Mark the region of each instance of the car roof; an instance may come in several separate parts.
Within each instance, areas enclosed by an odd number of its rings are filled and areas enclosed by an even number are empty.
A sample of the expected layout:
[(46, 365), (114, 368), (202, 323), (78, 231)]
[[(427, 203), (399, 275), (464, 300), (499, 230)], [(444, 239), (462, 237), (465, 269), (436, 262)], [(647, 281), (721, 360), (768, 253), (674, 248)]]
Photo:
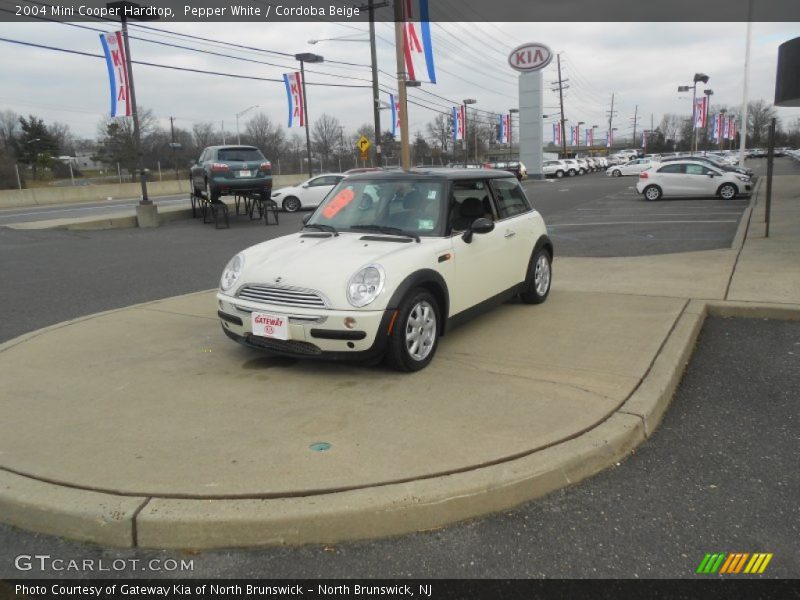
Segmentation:
[(220, 149), (253, 149), (261, 151), (257, 147), (248, 145), (233, 144), (231, 145), (219, 145), (209, 146), (205, 148), (206, 150), (211, 149), (217, 150)]
[(476, 177), (491, 178), (516, 179), (513, 173), (504, 170), (488, 169), (474, 169), (434, 167), (427, 168), (417, 168), (406, 171), (399, 170), (353, 174), (347, 177), (348, 180), (388, 180), (407, 179), (411, 180), (423, 178), (453, 180), (475, 179)]

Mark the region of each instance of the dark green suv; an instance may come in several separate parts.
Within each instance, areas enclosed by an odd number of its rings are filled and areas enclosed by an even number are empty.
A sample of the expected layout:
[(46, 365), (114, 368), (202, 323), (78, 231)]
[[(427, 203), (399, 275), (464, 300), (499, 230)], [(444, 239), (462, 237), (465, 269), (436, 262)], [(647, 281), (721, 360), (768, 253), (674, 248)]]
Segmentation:
[(195, 196), (203, 192), (210, 201), (217, 201), (220, 196), (240, 191), (258, 192), (264, 198), (270, 198), (272, 189), (272, 173), (270, 161), (266, 159), (259, 149), (252, 146), (233, 145), (229, 146), (208, 146), (190, 169), (190, 177)]

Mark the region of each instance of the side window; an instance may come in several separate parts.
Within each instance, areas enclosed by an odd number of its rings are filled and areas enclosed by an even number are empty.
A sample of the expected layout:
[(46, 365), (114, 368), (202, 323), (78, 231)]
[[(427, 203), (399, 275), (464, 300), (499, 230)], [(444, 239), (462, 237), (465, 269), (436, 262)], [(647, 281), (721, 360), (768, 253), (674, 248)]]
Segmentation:
[(198, 160), (199, 163), (202, 163), (206, 161), (209, 153), (209, 152), (207, 149), (203, 151), (203, 152)]
[(686, 164), (686, 173), (690, 175), (702, 175), (706, 172), (706, 168), (700, 165), (692, 164)]
[(499, 219), (503, 219), (511, 217), (527, 212), (531, 210), (531, 206), (518, 182), (514, 179), (496, 179), (491, 181), (496, 197), (497, 208)]
[(457, 180), (452, 183), (451, 190), (449, 224), (452, 231), (465, 231), (474, 220), (481, 217), (494, 220), (487, 183), (482, 180)]
[(665, 166), (658, 170), (658, 173), (671, 174), (677, 174), (684, 173), (684, 164), (670, 164)]

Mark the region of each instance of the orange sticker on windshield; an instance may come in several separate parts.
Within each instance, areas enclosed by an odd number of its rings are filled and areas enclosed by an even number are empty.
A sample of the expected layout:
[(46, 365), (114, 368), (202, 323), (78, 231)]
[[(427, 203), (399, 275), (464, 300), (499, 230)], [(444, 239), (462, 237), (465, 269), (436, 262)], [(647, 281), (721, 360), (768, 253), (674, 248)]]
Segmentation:
[(325, 207), (322, 212), (323, 216), (328, 219), (332, 219), (338, 212), (352, 201), (354, 197), (354, 191), (350, 188), (346, 188), (336, 195)]

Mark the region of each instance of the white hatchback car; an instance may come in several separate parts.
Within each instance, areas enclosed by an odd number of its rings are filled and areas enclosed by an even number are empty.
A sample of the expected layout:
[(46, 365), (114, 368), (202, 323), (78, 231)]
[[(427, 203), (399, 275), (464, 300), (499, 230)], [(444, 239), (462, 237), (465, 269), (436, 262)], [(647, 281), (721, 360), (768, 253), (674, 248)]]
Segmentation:
[(606, 175), (616, 177), (634, 175), (638, 175), (643, 171), (650, 169), (658, 164), (656, 161), (649, 159), (644, 158), (633, 160), (625, 164), (617, 165), (610, 167), (606, 170)]
[(661, 164), (641, 173), (636, 188), (647, 200), (658, 200), (664, 196), (680, 196), (699, 197), (718, 196), (726, 200), (734, 199), (739, 193), (749, 195), (752, 191), (751, 177), (734, 172), (724, 171), (705, 163), (687, 160)]
[(533, 208), (513, 173), (495, 170), (431, 169), (358, 174), (345, 178), (306, 221), (302, 231), (252, 246), (233, 257), (223, 271), (217, 296), (219, 317), (226, 336), (247, 346), (286, 356), (374, 361), (384, 355), (397, 370), (416, 371), (427, 366), (435, 354), (439, 338), (456, 324), (514, 296), (531, 305), (546, 301), (550, 290), (553, 247), (541, 215)]
[(295, 186), (284, 187), (273, 191), (270, 198), (288, 212), (295, 212), (303, 208), (316, 208), (333, 188), (337, 184), (344, 178), (345, 174), (333, 173), (313, 177)]
[(556, 178), (562, 178), (568, 173), (568, 168), (565, 162), (561, 160), (544, 160), (542, 168), (544, 176), (552, 176)]

